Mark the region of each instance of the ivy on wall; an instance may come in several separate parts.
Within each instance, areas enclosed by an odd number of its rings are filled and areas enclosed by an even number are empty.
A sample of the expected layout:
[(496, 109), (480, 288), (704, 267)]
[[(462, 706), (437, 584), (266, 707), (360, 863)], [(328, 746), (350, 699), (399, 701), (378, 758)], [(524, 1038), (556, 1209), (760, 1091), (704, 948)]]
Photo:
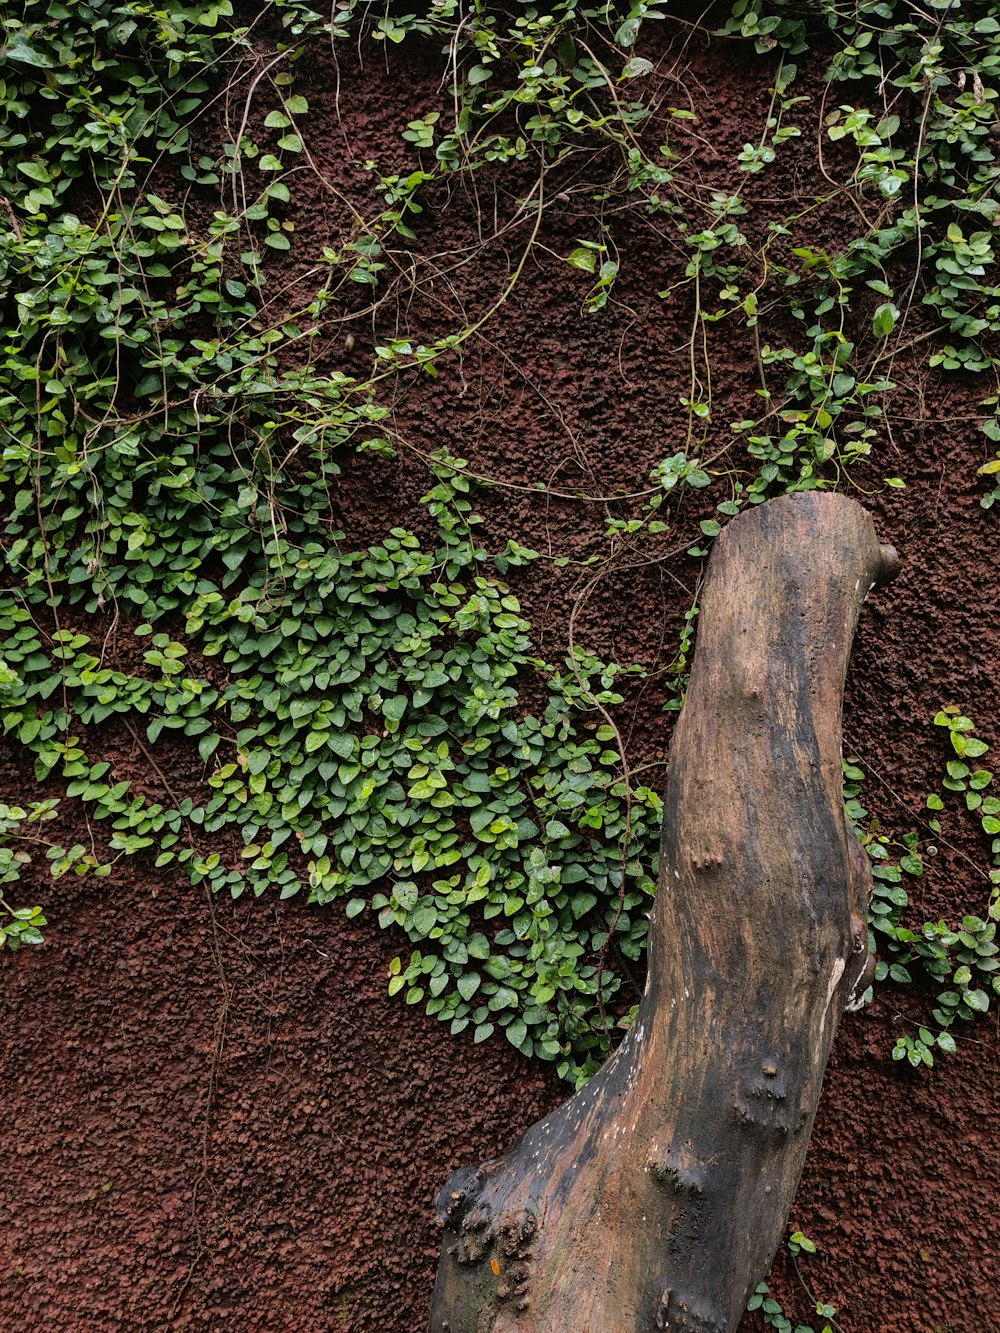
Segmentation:
[[(691, 111), (653, 107), (644, 36), (670, 12), (655, 2), (616, 13), (567, 0), (546, 9), (436, 3), (407, 16), (345, 2), (329, 19), (296, 0), (248, 6), (217, 3), (49, 5), (30, 0), (4, 22), (6, 62), (0, 99), (3, 577), (0, 593), (0, 717), (52, 789), (80, 801), (107, 832), (106, 849), (47, 839), (62, 823), (57, 798), (0, 807), (0, 883), (15, 885), (33, 854), (61, 873), (107, 874), (116, 858), (141, 854), (226, 893), (300, 892), (403, 927), (415, 950), (394, 963), (389, 989), (482, 1041), (496, 1031), (579, 1081), (610, 1048), (608, 1005), (626, 1009), (619, 965), (641, 958), (655, 873), (660, 798), (632, 776), (614, 715), (626, 669), (577, 648), (555, 663), (539, 654), (515, 591), (519, 570), (541, 557), (514, 539), (493, 545), (475, 508), (479, 481), (455, 455), (409, 456), (427, 473), (425, 539), (400, 526), (354, 551), (331, 517), (343, 466), (356, 450), (382, 457), (409, 446), (394, 428), (391, 401), (417, 379), (448, 372), (448, 356), (478, 337), (518, 284), (561, 172), (587, 165), (597, 194), (593, 228), (563, 258), (588, 318), (614, 306), (621, 265), (615, 209), (667, 228), (685, 260), (666, 297), (685, 291), (693, 306), (686, 444), (638, 482), (633, 517), (607, 520), (609, 547), (625, 553), (670, 528), (681, 496), (705, 505), (699, 559), (726, 518), (781, 491), (835, 485), (879, 448), (894, 359), (921, 345), (935, 374), (995, 372), (988, 339), (1000, 326), (993, 226), (998, 216), (1000, 21), (970, 0), (897, 13), (885, 3), (813, 7), (813, 28), (792, 7), (736, 1), (718, 36), (780, 55), (760, 136), (740, 151), (733, 171), (750, 183), (801, 135), (797, 60), (825, 60), (830, 93), (821, 133), (845, 163), (829, 197), (853, 202), (858, 233), (834, 251), (790, 244), (801, 216), (768, 216), (761, 247), (747, 238), (762, 222), (750, 194), (698, 192), (688, 182), (678, 136)], [(372, 206), (310, 261), (310, 288), (290, 310), (275, 276), (295, 243), (294, 202), (309, 155), (310, 99), (296, 87), (299, 57), (345, 39), (444, 50), (441, 103), (403, 131), (413, 170), (395, 173), (370, 162)], [(399, 274), (425, 262), (418, 243), (423, 206), (454, 179), (511, 172), (520, 184), (514, 219), (530, 237), (478, 321), (445, 320), (435, 340), (383, 339), (365, 376), (329, 371), (313, 348), (331, 317), (348, 327), (359, 291), (388, 306), (399, 299)], [(895, 980), (916, 960), (955, 988), (902, 1054), (917, 1063), (949, 1045), (950, 1014), (966, 1017), (988, 1005), (997, 900), (957, 929), (925, 926), (910, 938), (884, 843), (861, 826), (879, 877), (872, 929), (890, 936)], [(718, 323), (753, 349), (760, 380), (757, 405), (717, 453), (709, 333)], [(163, 793), (156, 802), (113, 773), (105, 751), (123, 736), (134, 739)], [(45, 918), (8, 888), (2, 937), (11, 946), (39, 942)], [(678, 706), (696, 606), (672, 661)], [(113, 618), (128, 649), (106, 661), (102, 633)], [(996, 398), (984, 390), (983, 432), (997, 442)], [(521, 703), (528, 680), (546, 703), (532, 716)], [(899, 875), (915, 873), (916, 844), (899, 861)]]

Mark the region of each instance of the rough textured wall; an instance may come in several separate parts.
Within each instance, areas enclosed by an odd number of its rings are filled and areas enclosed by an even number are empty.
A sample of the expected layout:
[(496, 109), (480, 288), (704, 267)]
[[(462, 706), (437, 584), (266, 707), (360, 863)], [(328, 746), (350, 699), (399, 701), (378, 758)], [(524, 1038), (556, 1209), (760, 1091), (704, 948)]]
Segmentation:
[[(131, 860), (105, 882), (64, 881), (44, 892), (52, 925), (44, 948), (1, 958), (6, 1004), (0, 1133), (9, 1145), (2, 1195), (0, 1321), (5, 1329), (353, 1330), (357, 1333), (416, 1333), (425, 1322), (437, 1251), (430, 1201), (450, 1167), (492, 1156), (566, 1093), (548, 1068), (527, 1064), (500, 1040), (478, 1047), (384, 994), (389, 960), (408, 947), (402, 936), (298, 902), (211, 903), (171, 875)], [(534, 482), (609, 496), (642, 488), (654, 463), (684, 446), (690, 296), (657, 299), (684, 266), (670, 241), (623, 218), (615, 234), (624, 261), (614, 301), (598, 318), (579, 312), (588, 281), (559, 260), (587, 230), (592, 194), (568, 181), (513, 296), (441, 379), (418, 386), (398, 403), (397, 427), (423, 450), (447, 444), (483, 474), (526, 489), (492, 491), (480, 505), (495, 539), (511, 534), (547, 553), (602, 552), (607, 507), (530, 494)], [(885, 989), (869, 1011), (847, 1018), (838, 1037), (793, 1219), (821, 1248), (804, 1272), (815, 1297), (833, 1302), (848, 1333), (989, 1333), (1000, 1329), (996, 1260), (998, 1039), (995, 1014), (962, 1032), (958, 1054), (919, 1074), (889, 1061), (896, 1032), (925, 1013), (919, 990)], [(846, 742), (871, 770), (864, 803), (893, 830), (913, 827), (947, 757), (931, 718), (941, 703), (961, 702), (994, 746), (1000, 666), (994, 519), (977, 505), (984, 446), (974, 426), (981, 385), (926, 373), (921, 348), (900, 358), (879, 462), (855, 474), (858, 493), (906, 562), (900, 579), (870, 602), (861, 623), (847, 689)], [(304, 75), (317, 176), (312, 203), (299, 205), (289, 289), (346, 218), (346, 198), (369, 206), (366, 157), (398, 169), (410, 153), (398, 136), (407, 121), (437, 105), (437, 60), (410, 49), (358, 54), (317, 50)], [(760, 132), (775, 64), (681, 26), (662, 35), (658, 75), (698, 117), (684, 146), (703, 185), (784, 198), (824, 194), (814, 151), (823, 87), (798, 119), (810, 129), (758, 180), (735, 179), (734, 155)], [(663, 666), (693, 590), (697, 564), (681, 556), (610, 573), (584, 601), (587, 574), (536, 564), (516, 587), (549, 655), (564, 648), (572, 615), (578, 642), (622, 660)], [(326, 329), (317, 354), (328, 367), (363, 371), (377, 337), (441, 332), (446, 309), (482, 313), (528, 241), (523, 227), (492, 242), (482, 263), (452, 270), (371, 319), (369, 338)], [(403, 450), (395, 463), (359, 460), (346, 466), (340, 515), (350, 540), (362, 540), (397, 522), (418, 525), (424, 469)], [(974, 824), (954, 819), (913, 898), (922, 918), (982, 909), (984, 850)], [(756, 366), (720, 329), (714, 350), (719, 449), (754, 393)], [(633, 762), (663, 763), (670, 725), (656, 679), (633, 691), (623, 711)], [(419, 225), (424, 252), (459, 255), (483, 200), (470, 195)], [(835, 204), (814, 209), (807, 229), (815, 245), (833, 246), (849, 223)], [(4, 750), (3, 789), (20, 796), (33, 786), (29, 769)], [(804, 1323), (815, 1317), (793, 1276), (779, 1274), (775, 1286)], [(124, 746), (114, 757), (120, 771), (141, 772), (142, 758)], [(691, 507), (679, 543), (687, 546), (702, 514)], [(906, 491), (884, 491), (883, 475), (902, 475)], [(501, 223), (513, 199), (487, 197)]]

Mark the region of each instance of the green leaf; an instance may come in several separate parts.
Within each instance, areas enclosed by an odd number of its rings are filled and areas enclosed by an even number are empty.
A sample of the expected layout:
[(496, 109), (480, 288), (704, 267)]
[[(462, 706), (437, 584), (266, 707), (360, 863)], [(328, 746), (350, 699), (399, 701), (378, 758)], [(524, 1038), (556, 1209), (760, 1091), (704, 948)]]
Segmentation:
[(220, 742), (220, 735), (209, 732), (201, 736), (198, 743), (198, 753), (203, 762), (207, 763), (217, 748)]
[(566, 258), (566, 262), (576, 268), (592, 274), (596, 272), (598, 257), (593, 249), (581, 246), (573, 250)]
[(572, 897), (570, 907), (574, 918), (578, 919), (584, 916), (593, 909), (597, 902), (597, 897), (593, 893), (585, 892), (578, 892)]
[(470, 818), (470, 825), (474, 833), (480, 833), (492, 822), (495, 817), (495, 812), (489, 807), (480, 807), (472, 811)]
[(29, 43), (23, 34), (15, 29), (12, 34), (4, 52), (5, 59), (11, 60), (37, 68), (53, 68), (57, 63), (47, 51), (33, 46)]
[(465, 1001), (469, 1001), (478, 989), (481, 983), (481, 977), (475, 973), (466, 973), (458, 978), (457, 985), (458, 992)]
[(357, 746), (357, 739), (349, 733), (341, 733), (327, 732), (326, 737), (327, 746), (341, 759), (348, 760), (352, 758), (356, 752)]
[(634, 45), (637, 36), (641, 25), (641, 19), (637, 17), (630, 17), (621, 24), (615, 34), (615, 42), (620, 46), (627, 49)]
[(433, 902), (424, 900), (412, 914), (406, 924), (411, 934), (420, 938), (426, 938), (434, 928), (438, 920), (438, 911)]
[(515, 1047), (519, 1047), (523, 1044), (527, 1034), (527, 1029), (526, 1025), (522, 1019), (518, 1018), (505, 1027), (505, 1034), (507, 1038)]
[(893, 331), (900, 316), (900, 312), (897, 306), (890, 301), (877, 307), (873, 319), (873, 333), (880, 338), (886, 338)]
[(48, 184), (52, 179), (50, 171), (44, 163), (32, 161), (25, 161), (17, 164), (17, 170), (31, 179), (41, 184)]
[(407, 709), (408, 699), (406, 695), (397, 695), (384, 700), (382, 707), (383, 715), (389, 720), (398, 724), (402, 719)]

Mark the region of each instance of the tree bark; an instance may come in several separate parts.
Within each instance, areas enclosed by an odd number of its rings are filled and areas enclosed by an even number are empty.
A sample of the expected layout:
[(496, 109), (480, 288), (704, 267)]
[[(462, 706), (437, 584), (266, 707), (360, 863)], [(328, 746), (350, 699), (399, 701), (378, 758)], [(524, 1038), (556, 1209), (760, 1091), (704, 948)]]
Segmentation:
[(866, 857), (845, 823), (841, 770), (843, 685), (857, 617), (869, 590), (893, 577), (899, 564), (892, 547), (880, 547), (869, 515), (843, 495), (806, 492), (777, 499), (737, 516), (715, 542), (703, 594), (696, 655), (685, 705), (673, 739), (665, 796), (658, 897), (652, 914), (647, 985), (633, 1026), (612, 1058), (587, 1086), (530, 1129), (504, 1158), (453, 1173), (437, 1202), (445, 1235), (429, 1325), (433, 1333), (615, 1333), (668, 1329), (731, 1333), (778, 1246), (803, 1165), (830, 1045), (842, 1011), (868, 968), (866, 914), (871, 882)]

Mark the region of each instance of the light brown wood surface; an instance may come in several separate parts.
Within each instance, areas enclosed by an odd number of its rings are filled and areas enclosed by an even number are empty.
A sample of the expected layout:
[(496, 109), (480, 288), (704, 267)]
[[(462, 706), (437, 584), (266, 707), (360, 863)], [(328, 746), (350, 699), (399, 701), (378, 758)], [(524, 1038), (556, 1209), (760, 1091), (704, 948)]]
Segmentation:
[(690, 685), (672, 744), (666, 789), (658, 894), (652, 920), (647, 987), (636, 1020), (617, 1052), (591, 1083), (527, 1132), (502, 1160), (454, 1173), (439, 1199), (444, 1242), (430, 1323), (432, 1333), (612, 1333), (667, 1329), (719, 1333), (735, 1330), (752, 1288), (767, 1272), (795, 1195), (836, 1025), (867, 962), (868, 862), (846, 825), (842, 792), (841, 717), (844, 680), (858, 613), (871, 588), (896, 573), (896, 553), (879, 545), (870, 517), (858, 504), (840, 495), (804, 491), (743, 512), (718, 537), (709, 563)]

